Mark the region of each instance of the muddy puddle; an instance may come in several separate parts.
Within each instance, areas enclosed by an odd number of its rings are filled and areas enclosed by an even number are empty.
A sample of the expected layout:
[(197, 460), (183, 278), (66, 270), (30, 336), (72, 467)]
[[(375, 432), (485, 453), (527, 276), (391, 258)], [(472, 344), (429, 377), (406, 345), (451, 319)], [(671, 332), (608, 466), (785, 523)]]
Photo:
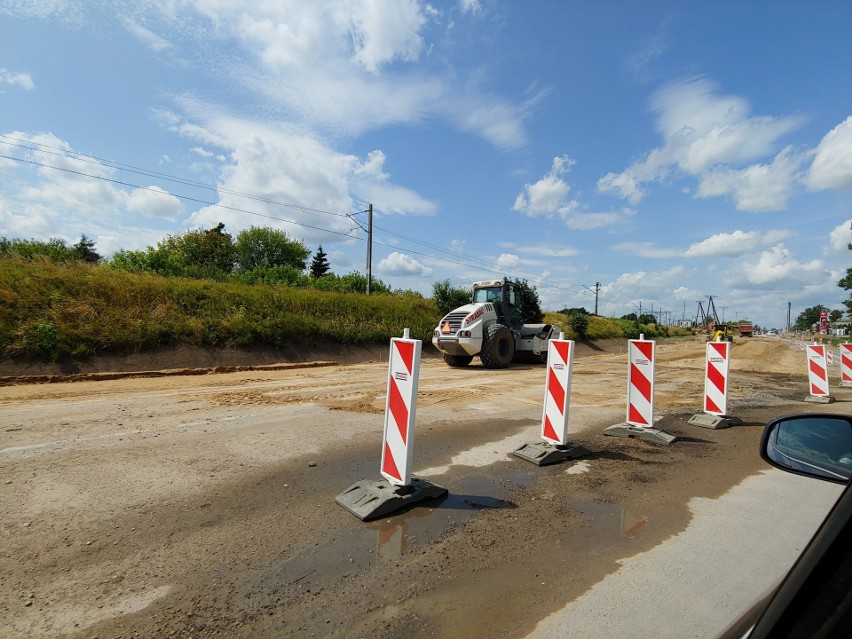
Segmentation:
[(470, 475), (442, 485), (450, 490), (446, 497), (422, 502), (407, 510), (386, 518), (361, 523), (353, 516), (351, 527), (338, 537), (324, 541), (308, 551), (269, 567), (263, 579), (273, 579), (283, 585), (299, 584), (299, 589), (320, 588), (341, 578), (384, 561), (396, 560), (436, 541), (483, 510), (511, 510), (518, 507), (508, 497), (508, 485), (531, 485), (534, 477), (532, 473), (525, 473), (506, 468), (499, 480)]

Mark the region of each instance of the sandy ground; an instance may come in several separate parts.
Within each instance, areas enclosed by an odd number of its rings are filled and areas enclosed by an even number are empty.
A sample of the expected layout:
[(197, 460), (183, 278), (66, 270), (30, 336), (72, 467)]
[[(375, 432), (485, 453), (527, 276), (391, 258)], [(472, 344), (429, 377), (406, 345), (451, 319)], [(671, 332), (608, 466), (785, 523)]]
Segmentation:
[[(545, 367), (518, 364), (506, 370), (450, 369), (435, 357), (424, 357), (419, 386), (414, 473), (449, 489), (449, 497), (386, 519), (364, 524), (334, 502), (335, 496), (357, 480), (378, 478), (387, 365), (381, 356), (359, 363), (337, 364), (332, 352), (320, 352), (314, 365), (303, 352), (298, 362), (230, 372), (142, 377), (101, 375), (70, 383), (9, 383), (0, 387), (0, 637), (521, 637), (619, 569), (625, 558), (643, 555), (687, 529), (693, 518), (690, 500), (714, 500), (767, 468), (756, 453), (763, 422), (780, 414), (809, 411), (805, 355), (778, 339), (758, 338), (734, 342), (729, 408), (745, 425), (723, 430), (703, 429), (686, 423), (702, 406), (704, 343), (693, 339), (657, 344), (656, 407), (660, 427), (681, 438), (671, 446), (603, 436), (605, 427), (624, 421), (626, 394), (626, 344), (613, 342), (583, 349), (574, 366), (569, 428), (572, 440), (592, 451), (584, 460), (540, 468), (509, 454), (521, 444), (538, 440)], [(827, 409), (848, 414), (852, 390), (832, 389), (838, 401)], [(195, 367), (185, 352), (179, 368)], [(339, 360), (360, 359), (351, 351)]]

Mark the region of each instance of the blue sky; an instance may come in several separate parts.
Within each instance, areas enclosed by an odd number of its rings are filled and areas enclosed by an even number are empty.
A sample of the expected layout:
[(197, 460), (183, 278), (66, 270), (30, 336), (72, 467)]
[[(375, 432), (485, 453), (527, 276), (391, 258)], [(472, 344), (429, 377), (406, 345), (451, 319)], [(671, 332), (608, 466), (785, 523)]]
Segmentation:
[(599, 313), (612, 316), (663, 309), (671, 319), (692, 318), (709, 294), (728, 321), (746, 317), (763, 325), (783, 327), (788, 301), (795, 315), (816, 303), (840, 309), (846, 292), (836, 286), (852, 259), (852, 37), (852, 3), (840, 1), (547, 1), (471, 0), (424, 2), (412, 0), (204, 0), (120, 1), (0, 0), (0, 235), (10, 238), (93, 237), (101, 254), (153, 245), (166, 236), (223, 222), (233, 235), (253, 225), (281, 228), (314, 251), (321, 243), (335, 272), (365, 271), (367, 204), (374, 206), (373, 274), (392, 286), (429, 293), (433, 282), (448, 278), (456, 287), (503, 275), (525, 278), (536, 285), (546, 310), (593, 305), (595, 284), (600, 282)]

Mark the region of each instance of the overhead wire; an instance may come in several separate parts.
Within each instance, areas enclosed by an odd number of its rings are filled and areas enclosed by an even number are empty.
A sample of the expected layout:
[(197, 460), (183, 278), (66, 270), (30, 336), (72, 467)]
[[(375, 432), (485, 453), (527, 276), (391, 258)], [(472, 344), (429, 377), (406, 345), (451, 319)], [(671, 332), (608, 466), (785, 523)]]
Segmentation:
[[(314, 208), (238, 191), (219, 186), (196, 181), (123, 163), (111, 161), (95, 156), (73, 152), (63, 148), (14, 137), (7, 134), (0, 134), (0, 142), (7, 145), (60, 157), (64, 157), (109, 168), (130, 172), (149, 177), (160, 179), (217, 193), (224, 193), (266, 203), (278, 205), (311, 213), (330, 215), (342, 218), (348, 217), (348, 214)], [(59, 171), (63, 168), (46, 165)], [(101, 176), (89, 176), (97, 178)], [(17, 160), (19, 158), (8, 158)]]
[[(364, 242), (368, 239), (352, 234), (357, 228), (366, 233), (367, 229), (353, 216), (366, 212), (343, 213), (314, 208), (238, 191), (127, 164), (108, 160), (91, 155), (77, 153), (64, 148), (0, 133), (0, 144), (56, 157), (66, 158), (111, 169), (170, 182), (219, 194), (226, 194), (270, 205), (286, 207), (315, 215), (328, 215), (349, 220), (354, 226), (345, 232), (265, 213), (169, 191), (165, 192), (181, 200), (264, 218)], [(402, 249), (411, 254), (487, 273), (499, 275), (510, 275), (536, 280), (537, 285), (555, 290), (569, 292), (582, 291), (583, 285), (542, 280), (538, 275), (501, 267), (495, 263), (432, 244), (375, 224), (374, 229), (412, 244), (437, 251), (438, 255), (406, 247)], [(0, 158), (107, 182), (118, 185), (160, 194), (165, 191), (157, 187), (148, 186), (110, 177), (5, 154), (0, 154)], [(392, 249), (401, 248), (374, 238), (373, 243)]]
[[(323, 232), (358, 239), (363, 239), (351, 235), (352, 229), (346, 232), (339, 231), (302, 222), (255, 211), (249, 209), (212, 202), (186, 195), (167, 192), (178, 199), (223, 209), (229, 211), (249, 214)], [(51, 169), (84, 177), (105, 181), (114, 184), (160, 194), (164, 193), (161, 189), (135, 184), (122, 180), (113, 179), (105, 176), (99, 176), (68, 168), (54, 166), (32, 160), (18, 158), (4, 154), (0, 154), (0, 158), (8, 159), (13, 161)], [(269, 203), (276, 204), (273, 200), (268, 200)]]

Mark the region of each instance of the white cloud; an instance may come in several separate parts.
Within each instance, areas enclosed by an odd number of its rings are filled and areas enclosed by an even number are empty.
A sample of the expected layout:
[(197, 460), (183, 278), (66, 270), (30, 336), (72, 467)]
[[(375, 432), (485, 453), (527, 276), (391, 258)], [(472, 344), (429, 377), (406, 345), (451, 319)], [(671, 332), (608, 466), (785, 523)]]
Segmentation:
[(756, 262), (743, 262), (730, 269), (727, 276), (731, 285), (746, 288), (773, 288), (791, 291), (809, 284), (826, 279), (829, 275), (822, 261), (814, 260), (803, 262), (797, 259), (785, 245), (779, 244), (761, 252)]
[(386, 158), (385, 154), (379, 150), (369, 152), (364, 162), (353, 161), (352, 176), (350, 183), (352, 191), (358, 194), (360, 200), (371, 202), (378, 204), (377, 209), (380, 213), (407, 214), (433, 214), (437, 207), (433, 202), (427, 200), (411, 190), (389, 182), (390, 176), (384, 169)]
[(653, 300), (667, 297), (667, 292), (683, 279), (684, 268), (677, 266), (662, 271), (654, 272), (640, 271), (622, 274), (612, 282), (605, 285), (601, 290), (601, 297), (635, 300), (644, 299)]
[(684, 302), (692, 302), (703, 297), (703, 292), (685, 287), (681, 286), (672, 291), (672, 298), (677, 301)]
[(354, 46), (354, 59), (371, 73), (377, 73), (380, 67), (397, 59), (408, 61), (416, 61), (424, 44), (419, 32), (426, 21), (420, 10), (420, 4), (414, 0), (374, 0), (369, 2), (354, 3), (352, 19), (352, 38)]
[(407, 277), (414, 276), (420, 276), (427, 277), (432, 275), (432, 269), (425, 266), (412, 257), (395, 251), (379, 262), (376, 268), (378, 273), (382, 275)]
[(671, 48), (670, 24), (671, 20), (667, 19), (662, 21), (655, 32), (644, 38), (639, 47), (626, 58), (625, 67), (633, 76), (639, 78), (645, 75), (647, 68), (655, 61), (666, 53)]
[(161, 53), (173, 49), (173, 45), (166, 39), (156, 34), (140, 24), (125, 16), (123, 23), (126, 30), (134, 37), (156, 53)]
[(377, 181), (384, 182), (388, 180), (389, 174), (384, 171), (384, 164), (386, 160), (386, 156), (381, 150), (374, 150), (368, 153), (365, 161), (357, 163), (353, 171), (355, 175), (367, 177), (371, 178)]
[(358, 200), (373, 202), (375, 210), (380, 213), (389, 214), (398, 214), (403, 215), (412, 214), (432, 215), (436, 210), (438, 206), (433, 202), (424, 198), (411, 189), (397, 185), (381, 182), (352, 179), (350, 183), (353, 193), (357, 194)]
[(16, 207), (14, 202), (9, 203), (0, 196), (0, 237), (24, 239), (41, 237), (48, 238), (49, 233), (45, 233), (45, 219), (40, 215), (33, 215), (31, 211), (23, 210), (14, 213), (12, 209)]
[(480, 0), (459, 0), (459, 7), (462, 13), (479, 14), (482, 10)]
[(754, 231), (746, 232), (738, 230), (729, 233), (723, 233), (715, 234), (700, 242), (691, 244), (681, 255), (685, 257), (738, 257), (754, 251), (758, 247), (779, 242), (792, 236), (791, 231), (781, 230), (773, 230), (758, 232)]
[(771, 164), (755, 164), (740, 170), (719, 167), (706, 172), (701, 177), (696, 196), (703, 198), (711, 197), (730, 196), (734, 199), (737, 209), (745, 211), (777, 211), (785, 209), (796, 181), (796, 173), (804, 156), (795, 155), (789, 146), (779, 153)]
[(849, 256), (848, 244), (852, 242), (852, 219), (847, 219), (836, 227), (830, 232), (828, 245), (826, 248), (826, 253), (837, 253)]
[(63, 19), (72, 22), (79, 22), (83, 11), (80, 0), (15, 0), (17, 1), (0, 3), (0, 14), (5, 13), (12, 15), (41, 18), (52, 17)]
[(637, 257), (656, 259), (663, 259), (675, 257), (679, 254), (677, 250), (659, 247), (650, 242), (625, 242), (613, 246), (612, 249), (620, 253), (631, 255)]
[(815, 190), (828, 189), (843, 189), (852, 188), (852, 116), (850, 116), (824, 136), (816, 150), (816, 154), (805, 182), (811, 188)]
[(538, 181), (532, 184), (526, 184), (523, 190), (517, 197), (512, 209), (530, 217), (537, 217), (541, 216), (549, 218), (557, 216), (565, 220), (578, 206), (577, 200), (569, 200), (568, 195), (571, 188), (563, 178), (576, 162), (566, 155), (554, 157), (550, 171)]
[(521, 266), (522, 262), (518, 256), (510, 253), (503, 253), (496, 259), (496, 264), (499, 269), (509, 271), (513, 271)]
[(26, 90), (32, 90), (36, 87), (29, 73), (23, 72), (11, 72), (4, 68), (0, 68), (0, 85), (5, 84), (13, 86), (18, 86)]
[(145, 188), (138, 188), (131, 191), (127, 198), (126, 208), (130, 213), (139, 213), (147, 217), (155, 217), (175, 221), (183, 213), (184, 207), (179, 199), (156, 185), (152, 185)]
[(387, 125), (416, 123), (441, 117), (460, 129), (481, 137), (501, 148), (514, 148), (526, 142), (522, 122), (532, 103), (515, 104), (481, 87), (479, 83), (450, 73), (426, 71), (420, 60), (426, 47), (424, 29), (440, 15), (432, 6), (412, 0), (328, 0), (308, 3), (301, 0), (279, 0), (275, 2), (247, 3), (241, 0), (197, 0), (193, 5), (184, 5), (181, 11), (172, 11), (158, 4), (145, 5), (155, 19), (170, 20), (174, 29), (183, 35), (192, 34), (201, 41), (213, 38), (227, 42), (234, 54), (219, 66), (219, 71), (273, 104), (293, 119), (293, 115), (314, 128), (352, 136)]
[[(374, 150), (363, 160), (353, 155), (339, 153), (308, 131), (285, 124), (256, 121), (233, 116), (216, 107), (185, 97), (179, 102), (187, 116), (165, 111), (159, 114), (162, 122), (188, 139), (227, 151), (228, 159), (222, 166), (219, 179), (220, 206), (205, 207), (193, 214), (190, 221), (193, 225), (210, 226), (222, 221), (233, 231), (258, 223), (258, 217), (265, 218), (264, 224), (279, 226), (289, 233), (307, 241), (333, 241), (325, 231), (344, 237), (358, 231), (357, 226), (345, 215), (364, 207), (354, 202), (372, 202), (378, 214), (432, 214), (437, 206), (408, 188), (394, 183), (384, 167), (387, 158), (381, 150)], [(252, 194), (253, 198), (241, 197), (239, 193)]]
[(547, 257), (573, 257), (582, 254), (582, 251), (570, 246), (564, 245), (539, 244), (521, 245), (510, 242), (500, 242), (501, 247), (513, 249), (524, 254)]
[(206, 17), (214, 21), (221, 31), (234, 35), (254, 50), (261, 61), (271, 69), (298, 68), (319, 65), (334, 58), (336, 63), (345, 62), (374, 74), (395, 60), (412, 61), (417, 60), (423, 45), (421, 31), (427, 18), (416, 0), (337, 0), (307, 3), (297, 0), (247, 4), (239, 1), (196, 2), (196, 9)]
[(631, 218), (635, 215), (635, 211), (628, 208), (624, 208), (619, 211), (603, 212), (584, 212), (574, 211), (569, 217), (564, 220), (565, 225), (570, 229), (575, 230), (588, 230), (605, 227), (616, 227), (627, 222)]
[(18, 159), (38, 163), (38, 168), (23, 179), (24, 171), (17, 175), (19, 181), (9, 179), (7, 184), (14, 184), (16, 188), (7, 188), (0, 212), (0, 235), (41, 239), (60, 237), (74, 243), (84, 233), (97, 241), (99, 253), (106, 255), (119, 248), (140, 248), (154, 243), (164, 235), (155, 222), (148, 229), (132, 223), (127, 214), (142, 211), (151, 216), (159, 215), (173, 220), (181, 208), (179, 199), (157, 186), (130, 191), (113, 183), (117, 176), (117, 170), (92, 158), (75, 153), (69, 143), (50, 133), (31, 135), (20, 132), (12, 132), (2, 137), (21, 142), (19, 146), (11, 147), (11, 154)]
[(648, 173), (644, 169), (649, 165), (636, 165), (621, 173), (609, 173), (599, 179), (597, 185), (597, 191), (604, 193), (610, 193), (628, 200), (633, 205), (638, 204), (647, 194), (647, 190), (641, 185), (645, 182), (657, 179), (657, 174), (653, 172)]
[[(651, 100), (651, 109), (657, 116), (656, 127), (663, 139), (663, 145), (649, 152), (644, 160), (635, 163), (620, 173), (609, 173), (598, 181), (598, 191), (625, 198), (635, 205), (646, 195), (645, 185), (665, 178), (675, 169), (689, 175), (701, 177), (709, 170), (730, 165), (739, 165), (762, 158), (769, 154), (782, 136), (800, 126), (801, 118), (795, 117), (751, 116), (748, 102), (742, 97), (719, 95), (715, 83), (703, 78), (697, 78), (671, 84), (657, 92)], [(766, 204), (754, 203), (744, 192), (739, 198), (746, 206), (761, 206)], [(778, 201), (778, 195), (767, 199), (773, 203)], [(762, 176), (753, 176), (749, 179), (759, 181)], [(727, 194), (731, 189), (716, 188)], [(709, 195), (714, 190), (708, 187), (705, 192)]]

